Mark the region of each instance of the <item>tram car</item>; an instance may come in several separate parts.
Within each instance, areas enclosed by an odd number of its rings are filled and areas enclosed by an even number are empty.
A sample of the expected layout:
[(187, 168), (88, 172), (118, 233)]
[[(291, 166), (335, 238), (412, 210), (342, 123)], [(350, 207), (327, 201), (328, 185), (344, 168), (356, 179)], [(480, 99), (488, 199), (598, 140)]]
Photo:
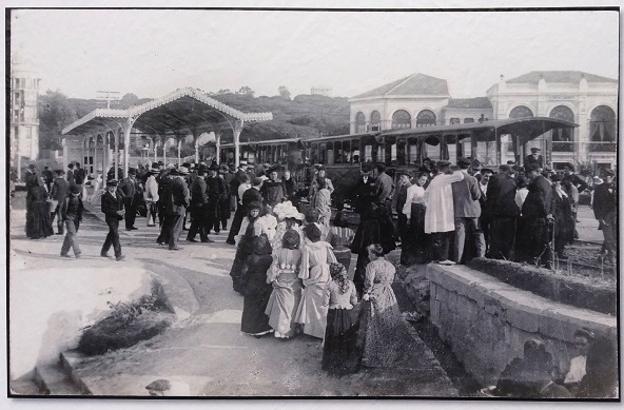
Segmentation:
[[(290, 170), (297, 184), (300, 196), (305, 197), (317, 165), (321, 164), (325, 167), (327, 175), (333, 182), (335, 190), (332, 196), (335, 205), (339, 207), (349, 200), (351, 191), (357, 182), (363, 164), (385, 163), (389, 175), (394, 176), (400, 170), (416, 171), (426, 161), (449, 160), (453, 162), (462, 157), (477, 159), (484, 165), (495, 167), (503, 163), (503, 140), (513, 153), (513, 160), (521, 165), (527, 153), (527, 143), (543, 135), (543, 152), (549, 153), (552, 145), (551, 130), (579, 126), (567, 121), (545, 117), (483, 121), (476, 123), (441, 126), (433, 126), (345, 135), (327, 136), (309, 139), (296, 138), (241, 142), (241, 157), (251, 164), (279, 164)], [(234, 145), (228, 144), (221, 147), (222, 158), (230, 155)]]

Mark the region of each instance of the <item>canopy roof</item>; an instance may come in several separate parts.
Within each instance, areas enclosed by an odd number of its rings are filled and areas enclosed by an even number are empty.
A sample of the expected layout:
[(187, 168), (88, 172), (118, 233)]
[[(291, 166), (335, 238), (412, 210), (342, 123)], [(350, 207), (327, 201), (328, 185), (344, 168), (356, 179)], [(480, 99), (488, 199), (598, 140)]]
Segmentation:
[(134, 128), (138, 129), (147, 134), (168, 135), (187, 134), (193, 130), (200, 132), (214, 130), (218, 128), (231, 128), (233, 121), (253, 122), (272, 120), (272, 113), (244, 113), (214, 99), (199, 89), (187, 87), (175, 91), (167, 95), (124, 110), (114, 109), (97, 109), (82, 117), (63, 129), (63, 135), (77, 135), (97, 131), (103, 128), (114, 129), (121, 127), (122, 123), (129, 119), (134, 119)]

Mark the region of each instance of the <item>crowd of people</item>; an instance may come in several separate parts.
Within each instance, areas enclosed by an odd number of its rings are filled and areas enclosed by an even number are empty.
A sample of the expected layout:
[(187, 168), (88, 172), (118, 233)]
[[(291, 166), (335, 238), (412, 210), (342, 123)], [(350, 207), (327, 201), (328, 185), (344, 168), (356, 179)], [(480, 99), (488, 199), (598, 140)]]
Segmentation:
[[(53, 218), (57, 218), (58, 234), (66, 233), (60, 256), (81, 255), (77, 235), (83, 211), (83, 199), (99, 203), (109, 229), (100, 253), (105, 258), (112, 246), (116, 260), (124, 260), (118, 228), (123, 219), (126, 231), (136, 230), (136, 215), (145, 215), (147, 226), (159, 225), (160, 230), (156, 242), (174, 252), (181, 249), (179, 243), (183, 230), (188, 230), (186, 241), (210, 243), (213, 236), (229, 230), (225, 242), (237, 247), (230, 273), (234, 290), (244, 297), (241, 331), (258, 338), (270, 334), (282, 341), (304, 334), (324, 341), (323, 369), (338, 375), (354, 372), (362, 366), (390, 367), (401, 347), (389, 347), (389, 335), (400, 333), (400, 313), (392, 288), (396, 268), (384, 256), (401, 245), (400, 263), (404, 265), (433, 262), (445, 265), (459, 264), (477, 256), (519, 261), (550, 267), (553, 253), (565, 259), (565, 247), (576, 238), (576, 212), (581, 192), (591, 190), (593, 211), (605, 236), (603, 255), (613, 262), (616, 252), (617, 195), (614, 172), (608, 169), (590, 185), (575, 172), (574, 164), (567, 164), (563, 172), (548, 171), (534, 154), (522, 168), (511, 162), (490, 170), (475, 160), (460, 158), (454, 166), (448, 161), (425, 161), (419, 169), (387, 172), (385, 164), (363, 164), (359, 180), (338, 203), (337, 211), (331, 204), (335, 186), (322, 166), (316, 166), (306, 194), (301, 194), (289, 171), (277, 166), (250, 167), (243, 160), (238, 167), (210, 163), (166, 165), (161, 162), (129, 169), (126, 177), (116, 181), (114, 167), (93, 181), (93, 195), (87, 196), (84, 186), (86, 176), (78, 164), (71, 164), (67, 171), (57, 170), (53, 179), (46, 168), (40, 177), (33, 165), (27, 170), (27, 236), (35, 239), (53, 234)], [(347, 202), (359, 216), (357, 227), (346, 222), (344, 206)], [(352, 253), (358, 255), (352, 278), (349, 274)]]

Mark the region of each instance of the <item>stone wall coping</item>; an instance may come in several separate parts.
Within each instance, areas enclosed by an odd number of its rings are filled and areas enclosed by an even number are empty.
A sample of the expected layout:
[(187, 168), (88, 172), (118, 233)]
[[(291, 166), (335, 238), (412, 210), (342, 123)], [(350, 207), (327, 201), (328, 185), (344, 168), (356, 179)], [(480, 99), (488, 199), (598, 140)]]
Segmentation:
[[(545, 336), (568, 342), (573, 340), (573, 329), (583, 327), (615, 335), (617, 331), (617, 317), (610, 315), (559, 303), (507, 284), (493, 277), (462, 265), (448, 266), (428, 264), (426, 276), (431, 282), (449, 291), (457, 293), (474, 301), (481, 307), (488, 305), (496, 305), (504, 316), (511, 326), (530, 332), (538, 331)], [(561, 330), (566, 327), (566, 331)]]

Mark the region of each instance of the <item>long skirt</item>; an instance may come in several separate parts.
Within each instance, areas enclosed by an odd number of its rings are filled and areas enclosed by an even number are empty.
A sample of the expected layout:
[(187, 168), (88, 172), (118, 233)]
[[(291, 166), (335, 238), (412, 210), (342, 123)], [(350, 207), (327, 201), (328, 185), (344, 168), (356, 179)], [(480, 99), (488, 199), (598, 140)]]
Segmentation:
[(255, 335), (260, 335), (268, 333), (272, 330), (269, 324), (269, 319), (265, 312), (271, 293), (271, 287), (269, 286), (262, 290), (258, 290), (250, 294), (244, 295), (244, 304), (241, 322), (241, 331), (248, 334)]
[(357, 372), (359, 368), (361, 357), (360, 351), (356, 348), (357, 328), (353, 322), (351, 310), (343, 309), (329, 309), (327, 319), (327, 324), (324, 343), (322, 362), (322, 369), (326, 371), (330, 374), (339, 376)]
[(300, 283), (296, 282), (290, 286), (279, 286), (275, 285), (272, 292), (265, 311), (265, 314), (269, 316), (269, 326), (274, 329), (274, 336), (280, 338), (287, 338), (293, 336), (295, 324), (295, 315), (301, 299), (302, 293)]
[(427, 236), (424, 231), (424, 218), (426, 209), (424, 205), (420, 204), (412, 204), (411, 211), (411, 215), (407, 229), (406, 238), (402, 240), (401, 263), (407, 267), (416, 263), (423, 263), (427, 262), (429, 252), (427, 252)]
[(32, 201), (27, 211), (26, 234), (28, 238), (35, 239), (44, 238), (53, 235), (53, 232), (50, 218), (49, 205), (47, 201)]
[(371, 296), (369, 303), (364, 303), (362, 309), (360, 325), (360, 330), (363, 334), (364, 344), (362, 364), (368, 367), (392, 367), (401, 356), (402, 348), (402, 344), (405, 343), (402, 330), (401, 315), (394, 293), (389, 286), (378, 292), (372, 291), (376, 296)]
[(317, 338), (323, 338), (325, 334), (327, 319), (327, 313), (329, 305), (329, 292), (327, 288), (327, 284), (316, 284), (305, 287), (302, 293), (302, 298), (299, 304), (296, 315), (296, 322), (304, 325), (304, 333)]
[(236, 292), (241, 293), (243, 292), (242, 285), (242, 281), (241, 283), (243, 273), (246, 268), (246, 263), (247, 257), (250, 253), (251, 242), (254, 238), (242, 237), (238, 245), (233, 263), (231, 268), (230, 275), (232, 279), (233, 283), (233, 288)]

